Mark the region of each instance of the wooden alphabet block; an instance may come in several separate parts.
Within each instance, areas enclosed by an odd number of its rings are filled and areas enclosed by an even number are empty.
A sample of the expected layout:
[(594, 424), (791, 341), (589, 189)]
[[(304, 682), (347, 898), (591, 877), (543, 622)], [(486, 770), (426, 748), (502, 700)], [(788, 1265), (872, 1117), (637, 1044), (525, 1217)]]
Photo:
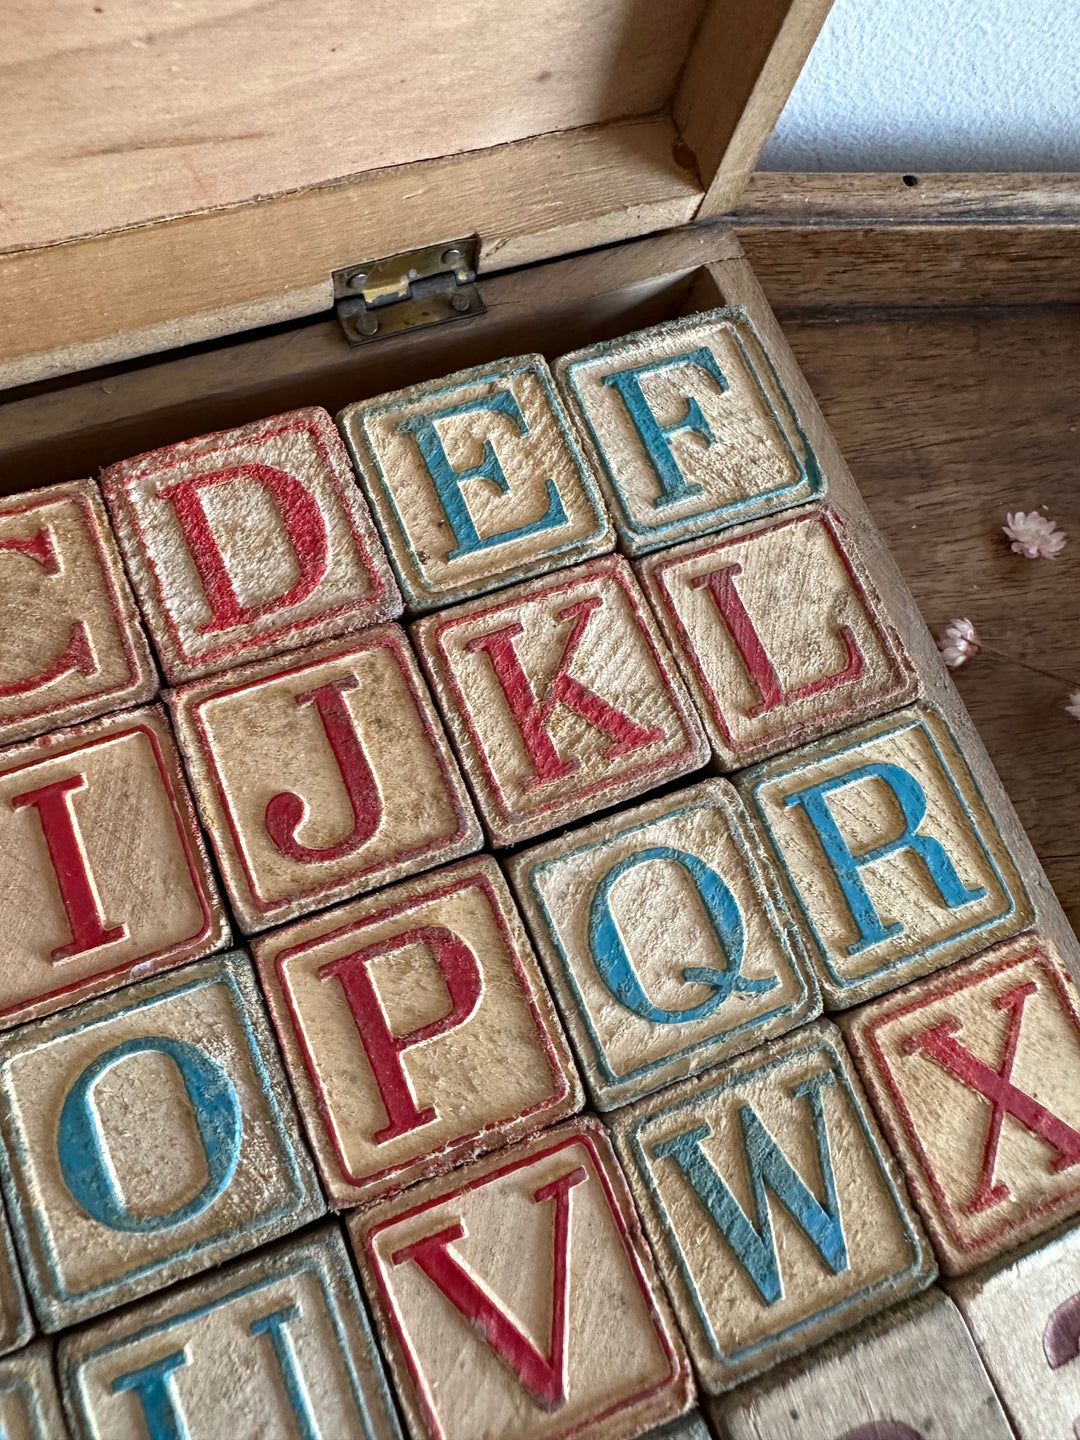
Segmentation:
[(694, 1411), (648, 1432), (641, 1440), (712, 1440), (700, 1412)]
[(129, 979), (177, 966), (229, 943), (230, 934), (169, 726), (160, 707), (126, 711), (0, 751), (0, 932), (4, 937), (4, 964), (0, 966), (0, 1028), (5, 1028), (126, 983)]
[(703, 1390), (715, 1395), (927, 1286), (936, 1273), (933, 1257), (872, 1117), (836, 1029), (820, 1021), (617, 1112), (611, 1121), (616, 1143)]
[(193, 439), (121, 462), (104, 471), (102, 483), (131, 578), (166, 678), (175, 683), (283, 652), (392, 618), (401, 612), (401, 598), (337, 430), (327, 412), (312, 407)]
[(1075, 986), (1051, 942), (1036, 932), (1013, 940), (845, 1017), (845, 1035), (947, 1274), (961, 1274), (1080, 1211), (1080, 1027)]
[(232, 908), (246, 934), (474, 851), (483, 843), (480, 829), (443, 730), (403, 631), (387, 625), (346, 641), (331, 641), (287, 657), (191, 684), (168, 697), (200, 812), (212, 840)]
[(575, 1121), (360, 1211), (349, 1220), (350, 1235), (410, 1432), (415, 1440), (566, 1440), (627, 1440), (688, 1410), (694, 1397), (687, 1361), (609, 1142), (596, 1120)]
[(626, 561), (614, 555), (414, 622), (412, 633), (469, 780), (490, 839), (496, 846), (515, 843), (632, 797), (702, 766), (709, 753), (699, 722)]
[(152, 699), (159, 683), (98, 489), (91, 480), (81, 480), (0, 499), (0, 745)]
[(914, 698), (918, 685), (915, 670), (891, 627), (845, 524), (834, 511), (816, 506), (706, 541), (697, 541), (649, 556), (637, 566), (639, 575), (704, 723), (719, 766), (730, 771), (895, 708)]
[(61, 1380), (78, 1440), (106, 1440), (148, 1432), (152, 1440), (180, 1440), (184, 1437), (301, 1437), (305, 1440), (399, 1440), (401, 1432), (340, 1229), (329, 1223), (299, 1239), (289, 1240), (87, 1326), (60, 1340), (58, 1358)]
[(320, 1216), (324, 1208), (248, 959), (239, 953), (189, 964), (182, 972), (133, 984), (121, 993), (91, 1001), (0, 1038), (0, 1166), (18, 1252), (37, 1317), (48, 1332), (123, 1304), (284, 1234)]
[(1033, 905), (977, 781), (944, 718), (928, 705), (919, 704), (750, 769), (736, 779), (740, 792), (770, 842), (790, 890), (794, 910), (804, 919), (827, 1010), (851, 1006), (951, 963), (1026, 928), (1034, 919)]
[[(865, 1327), (715, 1402), (712, 1413), (722, 1440), (1014, 1440), (1011, 1430), (962, 1319), (945, 1295), (933, 1290)], [(1040, 1432), (1040, 1440), (1050, 1440), (1049, 1432)]]
[(730, 783), (718, 778), (623, 812), (520, 853), (508, 862), (509, 871), (568, 1027), (594, 1105), (606, 1111), (782, 1033), (820, 1012), (820, 998), (757, 838)]
[(569, 1051), (519, 916), (496, 862), (480, 856), (274, 932), (255, 946), (262, 982), (326, 1190), (336, 1205), (351, 1205), (440, 1171), (573, 1113), (583, 1100)]
[(679, 319), (562, 357), (555, 366), (559, 386), (589, 443), (623, 550), (633, 555), (798, 505), (824, 493), (826, 483), (794, 409), (761, 342), (743, 309), (729, 308)]
[(1072, 1440), (1080, 1431), (1080, 1228), (1074, 1227), (1037, 1249), (1009, 1255), (967, 1276), (949, 1283), (948, 1290), (962, 1313), (984, 1363), (1006, 1409), (1019, 1440), (1038, 1440), (1059, 1436)]
[(0, 1432), (9, 1440), (69, 1440), (70, 1433), (67, 1426), (54, 1370), (53, 1346), (48, 1340), (40, 1340), (0, 1361)]
[(34, 1333), (34, 1323), (17, 1260), (10, 1228), (6, 1215), (0, 1207), (0, 1356), (27, 1345)]
[(411, 611), (420, 613), (610, 551), (615, 543), (611, 523), (542, 356), (526, 355), (489, 364), (350, 406), (338, 417)]

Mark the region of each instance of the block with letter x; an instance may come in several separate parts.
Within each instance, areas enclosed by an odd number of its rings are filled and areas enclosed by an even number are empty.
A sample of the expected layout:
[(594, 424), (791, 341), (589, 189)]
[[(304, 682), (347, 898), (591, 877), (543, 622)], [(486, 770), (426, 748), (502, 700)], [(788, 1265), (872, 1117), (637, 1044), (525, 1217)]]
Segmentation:
[(264, 988), (327, 1192), (338, 1206), (356, 1204), (513, 1140), (574, 1112), (583, 1102), (570, 1054), (508, 887), (493, 859), (481, 855), (278, 930), (255, 945)]
[(348, 1223), (351, 1237), (411, 1435), (417, 1440), (570, 1440), (628, 1440), (689, 1410), (694, 1396), (688, 1363), (609, 1141), (598, 1122), (586, 1119), (561, 1126), (358, 1212)]
[(387, 626), (190, 684), (168, 697), (204, 824), (210, 833), (232, 907), (247, 934), (479, 849), (482, 835), (445, 735), (404, 633), (397, 626)]
[(1080, 1211), (1080, 1022), (1074, 983), (1048, 937), (1033, 931), (851, 1013), (843, 1022), (849, 1043), (939, 1255), (943, 1270), (961, 1274)]
[(621, 547), (631, 556), (810, 501), (825, 492), (825, 481), (795, 409), (756, 331), (743, 309), (730, 308), (680, 319), (562, 357), (555, 366), (559, 384), (587, 440), (616, 523)]
[(770, 844), (795, 910), (804, 923), (827, 1009), (844, 1009), (940, 968), (1026, 928), (1035, 918), (1031, 899), (966, 756), (941, 713), (921, 703), (751, 768), (737, 777), (737, 786)]
[(900, 1174), (883, 1143), (837, 1030), (819, 1021), (619, 1111), (612, 1120), (616, 1143), (703, 1389), (715, 1395), (924, 1288), (936, 1274), (932, 1253), (904, 1191)]
[(401, 598), (340, 437), (326, 411), (313, 407), (183, 442), (118, 463), (103, 472), (102, 484), (137, 597), (167, 679), (176, 683), (369, 626), (400, 614)]
[(148, 647), (98, 489), (91, 480), (82, 480), (4, 498), (0, 503), (0, 743), (6, 743), (151, 699), (159, 687)]
[(421, 619), (411, 632), (458, 750), (491, 842), (507, 846), (624, 800), (702, 766), (709, 751), (698, 720), (627, 561), (614, 555)]
[(890, 624), (848, 525), (831, 509), (815, 506), (651, 555), (638, 564), (638, 572), (703, 719), (719, 766), (730, 771), (900, 706), (914, 698), (919, 685), (911, 662)]
[(534, 355), (503, 360), (349, 406), (338, 416), (409, 606), (414, 613), (453, 603), (612, 550), (615, 536), (598, 490), (543, 357)]

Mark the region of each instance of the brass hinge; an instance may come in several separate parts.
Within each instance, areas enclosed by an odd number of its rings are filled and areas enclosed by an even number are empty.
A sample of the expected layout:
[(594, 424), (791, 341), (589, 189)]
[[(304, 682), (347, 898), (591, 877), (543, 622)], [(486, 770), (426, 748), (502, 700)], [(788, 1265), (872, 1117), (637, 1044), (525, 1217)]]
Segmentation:
[(442, 243), (347, 267), (332, 273), (336, 313), (348, 344), (356, 346), (405, 331), (484, 314), (485, 307), (476, 284), (476, 267), (480, 244), (478, 236)]

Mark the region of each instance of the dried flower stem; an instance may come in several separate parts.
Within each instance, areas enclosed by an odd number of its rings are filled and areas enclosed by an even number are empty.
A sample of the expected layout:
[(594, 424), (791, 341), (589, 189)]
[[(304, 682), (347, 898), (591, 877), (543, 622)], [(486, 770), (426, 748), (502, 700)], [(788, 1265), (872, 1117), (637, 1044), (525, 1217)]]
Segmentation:
[(1075, 678), (1071, 679), (1058, 673), (1041, 668), (1017, 657), (980, 642), (980, 647), (983, 653), (1019, 666), (1040, 675), (1072, 688), (1077, 687), (1080, 683)]

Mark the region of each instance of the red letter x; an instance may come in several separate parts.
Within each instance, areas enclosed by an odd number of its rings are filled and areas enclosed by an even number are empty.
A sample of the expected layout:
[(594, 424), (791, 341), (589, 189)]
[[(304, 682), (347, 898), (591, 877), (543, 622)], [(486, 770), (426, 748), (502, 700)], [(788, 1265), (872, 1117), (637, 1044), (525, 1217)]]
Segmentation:
[(486, 650), (537, 772), (529, 783), (531, 789), (574, 772), (581, 762), (576, 758), (561, 760), (547, 729), (556, 704), (562, 703), (612, 738), (603, 758), (615, 758), (665, 737), (666, 731), (661, 727), (646, 729), (568, 674), (592, 613), (604, 604), (601, 595), (584, 598), (557, 612), (558, 621), (572, 621), (572, 627), (542, 701), (537, 698), (516, 654), (514, 640), (525, 628), (517, 622), (469, 641), (466, 648), (471, 652)]
[(556, 1200), (551, 1338), (549, 1352), (545, 1356), (481, 1287), (461, 1262), (449, 1250), (450, 1244), (465, 1237), (465, 1227), (459, 1222), (398, 1250), (390, 1256), (394, 1266), (412, 1259), (508, 1366), (516, 1372), (521, 1381), (544, 1409), (554, 1409), (566, 1401), (566, 1361), (568, 1308), (570, 1189), (589, 1178), (586, 1169), (579, 1167), (536, 1190), (534, 1201)]
[(994, 1002), (996, 1008), (1012, 1011), (1000, 1067), (996, 1071), (952, 1038), (961, 1028), (961, 1021), (951, 1017), (904, 1041), (902, 1048), (906, 1055), (920, 1050), (967, 1087), (987, 1097), (993, 1106), (978, 1188), (967, 1206), (969, 1214), (979, 1213), (1011, 1198), (1007, 1184), (993, 1180), (1003, 1120), (1007, 1112), (1056, 1151), (1053, 1169), (1058, 1172), (1080, 1163), (1080, 1134), (1041, 1103), (1012, 1084), (1011, 1080), (1025, 1004), (1039, 990), (1035, 981), (1028, 981), (998, 996)]

